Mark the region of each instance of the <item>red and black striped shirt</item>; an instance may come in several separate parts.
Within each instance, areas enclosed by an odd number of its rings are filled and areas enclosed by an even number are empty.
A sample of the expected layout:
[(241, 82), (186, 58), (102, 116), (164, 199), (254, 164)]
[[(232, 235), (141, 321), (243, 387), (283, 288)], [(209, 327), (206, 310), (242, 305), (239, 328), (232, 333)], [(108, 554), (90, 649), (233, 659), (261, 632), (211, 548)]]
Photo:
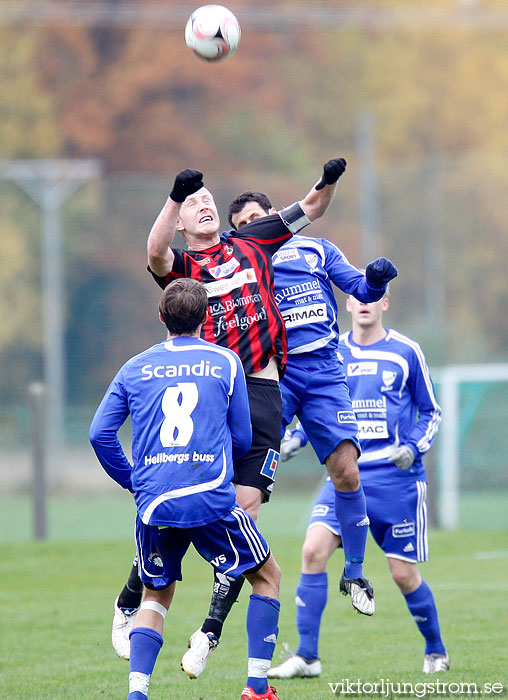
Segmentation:
[(287, 342), (284, 323), (274, 297), (272, 255), (293, 235), (278, 213), (254, 221), (242, 227), (240, 231), (229, 231), (220, 235), (220, 242), (209, 248), (199, 251), (172, 249), (175, 257), (172, 271), (163, 278), (151, 273), (159, 285), (164, 288), (173, 280), (180, 277), (190, 277), (203, 283), (208, 293), (208, 318), (202, 330), (202, 336), (205, 340), (233, 349), (239, 356), (247, 375), (265, 368), (272, 357), (277, 357), (282, 372), (286, 364)]

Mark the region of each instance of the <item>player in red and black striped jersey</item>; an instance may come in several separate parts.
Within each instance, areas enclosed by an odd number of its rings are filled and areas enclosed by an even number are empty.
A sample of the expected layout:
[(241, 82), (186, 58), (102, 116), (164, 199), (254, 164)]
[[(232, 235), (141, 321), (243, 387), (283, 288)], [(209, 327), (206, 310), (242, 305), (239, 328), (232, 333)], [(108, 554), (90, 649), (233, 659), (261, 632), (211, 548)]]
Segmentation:
[(240, 356), (246, 375), (259, 372), (267, 367), (273, 357), (277, 358), (280, 371), (284, 368), (286, 356), (286, 340), (283, 321), (274, 297), (271, 257), (285, 241), (291, 237), (290, 231), (278, 214), (265, 219), (262, 226), (255, 224), (246, 225), (240, 235), (229, 232), (221, 234), (219, 242), (202, 252), (173, 249), (174, 259), (171, 272), (162, 277), (152, 273), (158, 284), (164, 289), (171, 280), (180, 277), (191, 277), (203, 283), (208, 293), (208, 317), (201, 336), (206, 340), (232, 349)]
[[(178, 174), (169, 197), (153, 226), (148, 239), (148, 253), (149, 269), (162, 287), (177, 276), (190, 276), (204, 283), (208, 293), (209, 314), (202, 337), (234, 349), (239, 355), (248, 379), (253, 429), (253, 443), (248, 455), (235, 465), (235, 479), (238, 501), (256, 521), (261, 502), (268, 499), (273, 485), (280, 444), (278, 426), (280, 395), (277, 380), (284, 369), (286, 354), (286, 336), (283, 322), (275, 300), (271, 256), (295, 233), (325, 212), (334, 195), (336, 183), (346, 166), (344, 159), (334, 159), (325, 164), (321, 178), (303, 200), (268, 217), (247, 222), (240, 232), (233, 230), (219, 235), (220, 221), (212, 194), (204, 187), (201, 171), (185, 170)], [(177, 230), (181, 233), (188, 246), (188, 251), (171, 248)]]
[[(205, 284), (208, 295), (208, 317), (202, 332), (202, 338), (237, 351), (246, 374), (253, 432), (252, 446), (247, 455), (236, 461), (234, 479), (237, 501), (256, 521), (261, 503), (268, 500), (273, 486), (280, 448), (281, 400), (278, 379), (284, 370), (286, 358), (286, 337), (284, 325), (274, 295), (271, 257), (291, 236), (324, 214), (334, 195), (337, 180), (345, 171), (346, 161), (341, 158), (328, 161), (324, 166), (322, 177), (302, 200), (270, 216), (247, 223), (240, 232), (233, 230), (220, 234), (220, 222), (213, 196), (204, 186), (201, 171), (186, 169), (176, 176), (174, 186), (151, 230), (147, 243), (149, 270), (162, 289), (172, 280), (179, 277), (191, 277)], [(218, 640), (226, 614), (237, 596), (230, 588), (236, 584), (223, 575), (216, 578), (210, 613), (201, 631), (204, 635), (211, 634)], [(126, 587), (114, 607), (119, 626), (122, 621), (117, 612), (118, 608), (131, 608), (135, 599)], [(188, 246), (188, 251), (172, 248), (177, 231), (181, 233)]]

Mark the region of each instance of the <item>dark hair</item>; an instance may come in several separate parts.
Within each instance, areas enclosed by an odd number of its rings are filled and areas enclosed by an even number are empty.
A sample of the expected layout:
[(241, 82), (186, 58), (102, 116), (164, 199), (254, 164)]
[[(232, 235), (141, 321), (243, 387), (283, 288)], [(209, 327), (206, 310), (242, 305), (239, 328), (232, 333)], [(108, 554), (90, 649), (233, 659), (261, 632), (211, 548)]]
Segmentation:
[(240, 212), (248, 202), (257, 202), (267, 214), (272, 207), (272, 203), (266, 194), (260, 192), (250, 191), (246, 191), (235, 198), (228, 207), (228, 223), (235, 229), (232, 220), (233, 215)]
[(208, 299), (204, 286), (199, 282), (190, 278), (181, 278), (173, 281), (165, 288), (159, 304), (159, 312), (170, 334), (176, 336), (193, 334), (205, 318), (207, 309)]

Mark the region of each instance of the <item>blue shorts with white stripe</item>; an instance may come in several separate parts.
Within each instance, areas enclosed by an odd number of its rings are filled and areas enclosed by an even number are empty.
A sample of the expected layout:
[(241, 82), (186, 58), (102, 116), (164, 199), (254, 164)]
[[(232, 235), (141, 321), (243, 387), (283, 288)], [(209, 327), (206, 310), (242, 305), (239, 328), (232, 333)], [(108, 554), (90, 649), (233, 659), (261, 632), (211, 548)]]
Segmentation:
[[(395, 480), (391, 483), (371, 484), (362, 481), (370, 524), (370, 529), (374, 539), (388, 557), (395, 558), (414, 563), (428, 560), (427, 515), (426, 501), (427, 485), (425, 481), (406, 478)], [(340, 537), (341, 531), (335, 512), (335, 490), (332, 481), (327, 478), (315, 502), (308, 526), (321, 525)]]
[(235, 504), (234, 508), (222, 518), (203, 526), (191, 528), (180, 528), (145, 525), (138, 516), (136, 520), (136, 541), (139, 571), (142, 582), (148, 588), (158, 590), (165, 588), (174, 581), (182, 580), (181, 562), (191, 542), (202, 557), (221, 573), (236, 578), (245, 573), (257, 570), (264, 564), (270, 555), (269, 546), (252, 519), (239, 505)]

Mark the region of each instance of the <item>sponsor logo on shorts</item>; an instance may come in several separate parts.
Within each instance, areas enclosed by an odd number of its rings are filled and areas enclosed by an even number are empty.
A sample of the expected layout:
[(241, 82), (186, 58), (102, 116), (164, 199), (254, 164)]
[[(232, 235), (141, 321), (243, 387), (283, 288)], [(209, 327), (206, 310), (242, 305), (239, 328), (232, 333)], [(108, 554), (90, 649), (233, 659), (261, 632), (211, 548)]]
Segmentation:
[(290, 248), (292, 249), (279, 250), (272, 259), (272, 264), (276, 265), (285, 261), (290, 261), (299, 259), (300, 255), (298, 250), (294, 248)]
[(364, 362), (348, 363), (347, 368), (347, 376), (355, 376), (376, 375), (378, 368), (378, 363), (374, 361)]
[(257, 280), (255, 272), (253, 268), (247, 268), (236, 273), (231, 277), (227, 279), (222, 279), (212, 282), (208, 282), (204, 284), (208, 297), (222, 296), (223, 295), (228, 294), (234, 289), (240, 288), (246, 284), (256, 282)]
[(213, 277), (217, 279), (225, 277), (230, 274), (240, 266), (239, 261), (235, 258), (233, 258), (226, 263), (213, 267), (208, 270)]
[(216, 557), (209, 562), (215, 567), (217, 567), (221, 564), (225, 564), (227, 560), (227, 558), (225, 554), (221, 554)]
[(330, 507), (326, 505), (320, 504), (317, 505), (313, 507), (311, 518), (320, 517), (325, 517), (328, 513), (330, 509)]
[(409, 523), (405, 523), (397, 524), (392, 526), (392, 536), (395, 538), (401, 538), (413, 536), (415, 535), (415, 525), (414, 521)]
[(269, 449), (262, 467), (260, 473), (264, 476), (275, 482), (276, 473), (279, 459), (279, 453), (272, 449)]
[(318, 321), (327, 320), (327, 309), (325, 303), (318, 303), (305, 306), (295, 307), (291, 309), (285, 310), (282, 313), (283, 319), (287, 329), (304, 325)]
[(337, 418), (339, 423), (356, 423), (356, 419), (355, 415), (353, 411), (338, 411), (337, 414)]
[(148, 561), (152, 563), (155, 567), (163, 568), (163, 564), (162, 559), (159, 553), (151, 553), (148, 558)]

